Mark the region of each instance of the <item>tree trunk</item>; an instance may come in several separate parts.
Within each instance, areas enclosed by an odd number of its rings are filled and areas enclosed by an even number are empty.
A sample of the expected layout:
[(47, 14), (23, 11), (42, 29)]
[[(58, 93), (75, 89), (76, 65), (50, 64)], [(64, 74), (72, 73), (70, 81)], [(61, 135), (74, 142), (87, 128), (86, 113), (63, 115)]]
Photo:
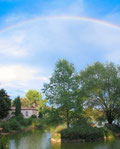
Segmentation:
[(69, 112), (70, 111), (66, 110), (66, 114), (67, 122), (67, 128), (69, 128)]
[(106, 113), (108, 124), (112, 125), (114, 118), (112, 116), (111, 111), (110, 111), (106, 112)]
[(110, 125), (112, 125), (113, 121), (114, 120), (110, 117), (108, 117), (107, 120)]

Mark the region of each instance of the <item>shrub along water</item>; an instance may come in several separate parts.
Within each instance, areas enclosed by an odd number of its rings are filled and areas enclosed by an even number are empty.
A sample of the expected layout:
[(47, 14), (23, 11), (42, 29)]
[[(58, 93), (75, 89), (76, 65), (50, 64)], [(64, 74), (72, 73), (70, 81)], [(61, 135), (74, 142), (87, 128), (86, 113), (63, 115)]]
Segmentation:
[(31, 125), (32, 125), (33, 122), (37, 121), (36, 117), (35, 119), (33, 115), (32, 117), (26, 119), (22, 117), (24, 116), (20, 115), (18, 116), (16, 116), (12, 118), (8, 121), (2, 122), (0, 123), (0, 127), (3, 128), (3, 132), (9, 132), (15, 130), (15, 131), (22, 130)]
[(94, 128), (90, 126), (87, 128), (84, 126), (77, 126), (79, 127), (74, 127), (65, 129), (61, 131), (61, 139), (72, 140), (76, 140), (78, 139), (86, 141), (93, 141), (101, 139), (104, 139), (103, 129), (101, 128)]
[(72, 127), (64, 129), (60, 131), (61, 135), (61, 139), (64, 141), (67, 140), (69, 141), (74, 140), (78, 140), (86, 142), (91, 141), (103, 140), (105, 138), (114, 138), (114, 132), (109, 129), (110, 128), (104, 127), (100, 128), (94, 127), (84, 119), (83, 119), (79, 121), (77, 121), (70, 126)]

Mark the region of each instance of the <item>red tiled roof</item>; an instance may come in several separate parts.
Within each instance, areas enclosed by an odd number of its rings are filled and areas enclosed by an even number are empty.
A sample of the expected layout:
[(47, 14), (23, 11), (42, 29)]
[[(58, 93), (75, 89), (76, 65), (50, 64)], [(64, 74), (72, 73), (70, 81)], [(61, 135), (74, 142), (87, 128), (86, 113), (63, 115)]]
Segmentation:
[[(25, 107), (21, 107), (21, 110), (36, 110), (37, 112), (37, 109), (35, 108)], [(15, 107), (11, 107), (11, 110), (15, 110)]]

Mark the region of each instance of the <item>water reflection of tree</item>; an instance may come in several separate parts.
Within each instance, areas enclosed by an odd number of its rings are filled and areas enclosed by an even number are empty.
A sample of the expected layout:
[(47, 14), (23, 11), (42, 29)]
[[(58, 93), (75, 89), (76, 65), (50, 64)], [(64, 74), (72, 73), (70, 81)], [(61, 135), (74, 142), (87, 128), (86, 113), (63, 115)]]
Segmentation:
[(25, 133), (21, 133), (17, 135), (18, 134), (11, 136), (12, 141), (13, 139), (14, 141), (14, 145), (12, 145), (16, 147), (14, 148), (9, 148), (12, 149), (49, 149), (50, 147), (50, 143), (48, 135), (48, 133), (43, 133), (42, 131), (38, 130), (32, 130), (30, 131)]

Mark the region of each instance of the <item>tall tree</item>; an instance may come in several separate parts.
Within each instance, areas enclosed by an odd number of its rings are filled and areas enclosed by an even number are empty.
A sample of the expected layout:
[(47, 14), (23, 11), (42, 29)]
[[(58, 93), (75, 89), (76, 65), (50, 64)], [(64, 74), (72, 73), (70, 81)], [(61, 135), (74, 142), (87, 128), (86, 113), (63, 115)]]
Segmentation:
[(40, 103), (41, 103), (42, 99), (42, 97), (41, 93), (36, 90), (29, 90), (26, 94), (26, 98), (30, 101), (30, 105), (34, 107), (38, 108)]
[(52, 105), (55, 107), (57, 107), (62, 109), (63, 112), (64, 110), (66, 114), (65, 118), (66, 116), (67, 127), (69, 127), (70, 119), (70, 110), (72, 110), (74, 108), (75, 96), (76, 98), (75, 93), (74, 95), (77, 86), (76, 83), (76, 75), (74, 65), (63, 59), (61, 60), (59, 60), (56, 64), (54, 72), (52, 75), (52, 77), (50, 79), (50, 83), (44, 84), (44, 88), (43, 91), (45, 94), (45, 95), (51, 104)]
[(17, 116), (21, 115), (21, 103), (19, 95), (15, 100), (15, 108), (16, 106), (15, 111), (15, 116)]
[(82, 91), (83, 89), (84, 95), (86, 98), (87, 96), (87, 101), (90, 106), (94, 105), (95, 106), (105, 113), (106, 117), (107, 120), (109, 124), (112, 124), (119, 112), (118, 112), (120, 108), (120, 71), (120, 67), (118, 66), (116, 66), (112, 63), (108, 63), (104, 64), (97, 62), (90, 66), (86, 66), (88, 67), (84, 70), (80, 72), (81, 86)]
[(4, 89), (1, 89), (0, 92), (0, 119), (2, 119), (6, 118), (10, 110), (11, 106), (11, 101), (9, 97)]

